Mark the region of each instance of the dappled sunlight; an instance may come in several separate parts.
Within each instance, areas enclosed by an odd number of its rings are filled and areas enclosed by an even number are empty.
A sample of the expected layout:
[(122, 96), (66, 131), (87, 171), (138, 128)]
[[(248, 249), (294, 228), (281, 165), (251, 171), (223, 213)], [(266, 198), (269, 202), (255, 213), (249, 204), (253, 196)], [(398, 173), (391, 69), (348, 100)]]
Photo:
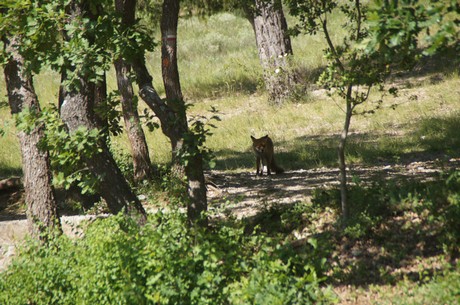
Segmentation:
[[(282, 174), (267, 176), (255, 176), (255, 167), (252, 169), (233, 173), (220, 170), (209, 171), (207, 175), (209, 181), (221, 191), (210, 195), (210, 206), (223, 212), (227, 210), (238, 218), (253, 216), (268, 206), (282, 204), (290, 205), (301, 202), (309, 202), (315, 190), (330, 190), (338, 187), (338, 169), (325, 167), (308, 169), (288, 170)], [(350, 168), (349, 173), (350, 185), (354, 185), (353, 181), (362, 185), (370, 184), (374, 181), (387, 181), (391, 182), (408, 180), (415, 181), (428, 181), (438, 178), (441, 173), (460, 166), (460, 158), (453, 158), (444, 162), (428, 161), (415, 161), (407, 163), (372, 165), (374, 166), (354, 166)]]

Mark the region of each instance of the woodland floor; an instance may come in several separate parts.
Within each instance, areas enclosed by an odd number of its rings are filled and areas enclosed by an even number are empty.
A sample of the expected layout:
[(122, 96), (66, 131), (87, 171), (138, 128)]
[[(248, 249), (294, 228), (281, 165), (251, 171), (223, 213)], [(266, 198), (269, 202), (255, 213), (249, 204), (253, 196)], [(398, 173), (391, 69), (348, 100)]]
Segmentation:
[[(400, 225), (405, 222), (416, 222), (418, 219), (401, 219), (402, 216), (396, 216), (388, 229), (393, 235), (390, 239), (393, 244), (408, 248), (406, 257), (396, 260), (382, 252), (382, 246), (372, 240), (352, 241), (343, 238), (337, 239), (332, 233), (330, 243), (336, 243), (329, 258), (341, 266), (347, 266), (346, 271), (340, 275), (341, 280), (333, 280), (329, 283), (340, 298), (340, 304), (371, 304), (379, 298), (379, 293), (374, 289), (369, 289), (371, 285), (382, 285), (393, 291), (395, 280), (416, 277), (421, 264), (428, 270), (434, 273), (442, 267), (442, 255), (431, 249), (429, 240), (425, 240), (422, 244), (400, 230)], [(288, 207), (300, 202), (310, 202), (314, 190), (338, 188), (338, 170), (331, 168), (314, 168), (306, 170), (292, 170), (280, 175), (263, 176), (259, 177), (252, 171), (239, 172), (211, 171), (206, 174), (209, 184), (208, 193), (210, 210), (214, 210), (218, 218), (232, 215), (239, 219), (257, 219), (258, 215), (274, 206), (278, 208)], [(377, 179), (381, 181), (403, 179), (422, 181), (434, 179), (444, 170), (460, 168), (460, 158), (454, 158), (441, 162), (434, 156), (428, 156), (422, 160), (409, 160), (396, 164), (383, 163), (375, 166), (352, 166), (349, 171), (350, 176), (359, 177), (362, 184)], [(22, 190), (18, 189), (11, 192), (0, 192), (0, 271), (4, 269), (14, 254), (16, 245), (26, 236), (27, 228), (25, 217)], [(332, 231), (337, 216), (331, 211), (318, 217), (318, 222), (313, 224), (316, 232), (312, 233), (307, 229), (297, 232), (293, 235), (300, 243), (313, 234)], [(65, 234), (74, 234), (75, 225), (88, 216), (68, 215), (62, 217)], [(381, 270), (385, 270), (387, 277), (383, 276)], [(274, 223), (280, 219), (271, 219)], [(64, 211), (60, 214), (70, 214)]]
[[(263, 176), (256, 176), (254, 172), (227, 173), (223, 171), (211, 171), (208, 175), (208, 180), (217, 186), (208, 188), (208, 195), (211, 207), (223, 208), (238, 218), (254, 216), (262, 209), (274, 205), (280, 205), (285, 204), (289, 205), (310, 200), (312, 191), (318, 189), (339, 188), (339, 169), (322, 167), (305, 170), (293, 170), (277, 175), (266, 176), (265, 171)], [(353, 166), (348, 172), (349, 176), (358, 177), (361, 183), (371, 182), (377, 180), (387, 180), (410, 179), (420, 181), (431, 180), (444, 170), (459, 168), (460, 158), (453, 158), (441, 166), (438, 160), (411, 161), (406, 164), (383, 164), (372, 166)]]

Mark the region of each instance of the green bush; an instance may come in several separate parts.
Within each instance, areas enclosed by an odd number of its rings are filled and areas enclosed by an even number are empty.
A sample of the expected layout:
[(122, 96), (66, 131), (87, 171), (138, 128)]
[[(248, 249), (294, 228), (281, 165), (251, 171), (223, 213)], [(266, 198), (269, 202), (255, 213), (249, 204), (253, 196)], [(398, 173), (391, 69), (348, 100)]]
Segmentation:
[[(419, 181), (410, 179), (390, 181), (378, 180), (369, 185), (362, 184), (353, 185), (349, 187), (350, 218), (342, 232), (346, 236), (353, 239), (368, 238), (387, 238), (388, 231), (382, 230), (382, 228), (395, 223), (395, 217), (414, 214), (420, 220), (420, 224), (408, 222), (400, 228), (406, 230), (410, 228), (418, 238), (429, 238), (438, 250), (443, 250), (448, 256), (457, 257), (460, 252), (460, 227), (459, 223), (460, 215), (460, 171), (453, 171), (441, 174), (431, 181)], [(313, 195), (312, 203), (318, 207), (332, 206), (338, 211), (340, 207), (340, 194), (337, 189), (323, 190), (317, 189)], [(412, 219), (408, 215), (407, 220)]]
[(420, 285), (414, 286), (414, 284), (407, 281), (403, 282), (400, 286), (401, 293), (398, 295), (390, 295), (386, 298), (391, 301), (383, 302), (382, 304), (414, 305), (423, 304), (459, 304), (460, 286), (460, 264), (456, 264), (458, 265), (452, 270), (445, 271), (442, 275), (436, 276), (429, 281)]
[(208, 230), (187, 227), (186, 216), (178, 212), (160, 213), (151, 218), (145, 226), (140, 227), (131, 220), (121, 215), (98, 220), (89, 226), (83, 238), (72, 240), (64, 236), (55, 239), (47, 247), (31, 242), (21, 249), (9, 268), (0, 276), (0, 304), (192, 304), (326, 304), (332, 302), (332, 296), (320, 287), (316, 271), (305, 257), (297, 257), (292, 250), (267, 237), (260, 235), (245, 236), (242, 229), (225, 226)]

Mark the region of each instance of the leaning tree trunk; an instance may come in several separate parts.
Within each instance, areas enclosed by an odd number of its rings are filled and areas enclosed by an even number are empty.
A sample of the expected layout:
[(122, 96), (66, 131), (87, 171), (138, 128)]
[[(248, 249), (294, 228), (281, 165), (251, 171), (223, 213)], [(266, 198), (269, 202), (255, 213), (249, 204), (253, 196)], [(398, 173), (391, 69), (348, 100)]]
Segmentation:
[[(77, 183), (81, 181), (74, 181), (70, 187), (65, 190), (65, 197), (73, 198), (77, 193), (78, 199), (84, 209), (89, 209), (95, 205), (93, 204), (101, 200), (101, 196), (97, 193), (93, 194), (89, 193), (83, 193), (82, 189)], [(106, 81), (104, 76), (104, 81), (97, 86), (95, 86), (94, 93), (94, 104), (100, 106), (104, 103), (103, 98), (106, 98)], [(66, 80), (68, 76), (66, 68), (63, 66), (61, 69), (61, 85), (59, 89), (58, 100), (58, 109), (61, 114), (61, 107), (64, 102), (65, 97), (67, 93), (63, 84)], [(98, 129), (103, 130), (103, 139), (107, 144), (109, 137), (108, 130), (108, 121), (100, 116), (96, 116), (96, 122), (98, 126)]]
[[(27, 217), (29, 230), (34, 237), (42, 240), (47, 238), (49, 233), (57, 233), (61, 232), (61, 227), (57, 211), (57, 206), (55, 194), (50, 171), (49, 156), (48, 151), (40, 150), (38, 146), (40, 142), (44, 137), (44, 126), (40, 123), (29, 132), (19, 131), (18, 136), (21, 149), (24, 178), (25, 199), (27, 206)], [(40, 106), (33, 86), (32, 77), (25, 72), (24, 63), (24, 59), (17, 50), (16, 38), (12, 38), (11, 41), (4, 39), (6, 50), (11, 56), (4, 68), (5, 79), (7, 88), (9, 102), (12, 114), (17, 114), (27, 110), (35, 114), (40, 113)]]
[[(139, 58), (134, 61), (133, 67), (136, 72), (137, 80), (139, 88), (139, 95), (156, 114), (160, 121), (163, 133), (171, 139), (172, 136), (176, 137), (183, 128), (175, 124), (177, 118), (175, 113), (160, 97), (153, 86), (151, 77), (142, 58)], [(199, 225), (203, 226), (207, 226), (207, 217), (201, 218), (203, 212), (207, 210), (206, 192), (204, 180), (202, 161), (201, 155), (195, 155), (188, 163), (185, 169), (187, 180), (190, 199), (187, 209), (189, 220), (193, 223), (198, 221)]]
[(167, 102), (173, 109), (178, 120), (176, 125), (178, 126), (177, 133), (172, 133), (170, 138), (172, 149), (172, 156), (173, 170), (179, 177), (183, 174), (184, 170), (178, 157), (178, 153), (184, 146), (182, 135), (188, 130), (185, 106), (181, 89), (177, 61), (177, 34), (179, 7), (179, 0), (163, 0), (162, 15), (160, 23), (162, 39), (161, 50), (161, 59), (162, 75)]
[[(136, 74), (136, 78), (139, 88), (139, 95), (154, 112), (159, 119), (163, 133), (170, 139), (173, 153), (173, 160), (176, 158), (177, 152), (184, 148), (184, 138), (188, 132), (187, 122), (184, 103), (180, 87), (176, 53), (176, 41), (177, 25), (179, 5), (178, 1), (174, 1), (166, 0), (163, 5), (162, 28), (162, 37), (163, 43), (162, 62), (165, 87), (167, 94), (167, 103), (161, 99), (152, 84), (152, 78), (145, 65), (144, 54), (138, 54), (132, 61), (131, 65)], [(205, 187), (202, 162), (202, 158), (200, 154), (195, 154), (188, 162), (185, 168), (185, 173), (187, 177), (190, 202), (187, 207), (188, 217), (191, 222), (199, 222), (200, 225), (207, 226), (207, 217), (201, 218), (203, 212), (207, 210), (206, 188)], [(128, 27), (134, 25), (135, 5), (135, 1), (131, 1), (115, 0), (116, 10), (123, 15), (123, 23)]]
[[(89, 157), (84, 157), (84, 161), (90, 172), (98, 178), (98, 191), (105, 200), (111, 212), (115, 214), (123, 210), (127, 213), (136, 217), (141, 224), (146, 221), (146, 213), (140, 202), (130, 187), (117, 165), (112, 155), (109, 150), (105, 141), (98, 141), (98, 145), (100, 152), (95, 153)], [(70, 133), (74, 132), (82, 126), (88, 130), (98, 129), (98, 125), (94, 110), (94, 85), (87, 80), (88, 75), (79, 75), (78, 86), (70, 88), (62, 88), (61, 91), (63, 98), (63, 102), (60, 108), (62, 120), (66, 125)], [(72, 2), (70, 6), (71, 16), (78, 17), (85, 13), (86, 6), (80, 3)], [(93, 67), (87, 67), (88, 68), (81, 71), (88, 71)]]
[[(190, 158), (185, 166), (185, 172), (188, 183), (189, 204), (187, 209), (189, 219), (194, 221), (200, 219), (201, 213), (207, 211), (207, 201), (205, 180), (203, 170), (203, 159), (201, 154), (196, 147), (189, 147), (195, 143), (184, 143), (186, 134), (188, 130), (185, 106), (181, 89), (177, 61), (177, 32), (179, 13), (179, 0), (164, 0), (161, 22), (162, 44), (162, 74), (166, 97), (169, 104), (176, 105), (176, 113), (178, 128), (181, 133), (178, 138), (171, 139), (173, 146), (173, 154), (176, 154), (180, 146), (186, 145), (184, 148), (192, 151)], [(206, 220), (201, 224), (206, 225)], [(178, 156), (174, 156), (174, 161)]]
[[(145, 211), (138, 199), (131, 189), (129, 185), (118, 167), (104, 140), (102, 140), (97, 144), (101, 151), (96, 153), (89, 157), (84, 157), (84, 161), (91, 173), (98, 178), (98, 192), (105, 200), (111, 212), (116, 214), (124, 209), (127, 213), (139, 216), (142, 223), (145, 219)], [(89, 130), (97, 129), (98, 126), (92, 110), (89, 106), (93, 91), (89, 89), (87, 82), (82, 78), (80, 81), (81, 85), (78, 91), (71, 90), (66, 92), (64, 102), (61, 107), (61, 118), (66, 125), (70, 133), (74, 132), (82, 126)]]
[(295, 83), (294, 75), (289, 66), (287, 55), (293, 55), (290, 37), (287, 31), (287, 23), (283, 12), (281, 0), (255, 0), (255, 8), (246, 7), (246, 13), (254, 29), (260, 62), (263, 69), (263, 75), (266, 88), (269, 94), (269, 103), (280, 105), (288, 99)]
[(133, 160), (134, 177), (135, 181), (140, 181), (145, 179), (151, 174), (151, 163), (147, 144), (144, 132), (141, 125), (135, 100), (132, 84), (128, 77), (131, 68), (123, 59), (119, 58), (114, 63), (116, 71), (118, 89), (120, 93), (125, 127), (131, 147), (131, 153)]

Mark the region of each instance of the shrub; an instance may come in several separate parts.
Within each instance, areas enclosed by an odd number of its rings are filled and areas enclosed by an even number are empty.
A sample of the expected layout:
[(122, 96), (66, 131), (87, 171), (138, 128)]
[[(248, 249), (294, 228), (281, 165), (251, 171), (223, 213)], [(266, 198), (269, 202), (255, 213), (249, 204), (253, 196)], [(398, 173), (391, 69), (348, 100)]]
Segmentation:
[(243, 229), (224, 226), (214, 229), (191, 228), (187, 226), (186, 216), (178, 212), (173, 211), (166, 213), (159, 213), (151, 218), (145, 226), (139, 227), (131, 220), (121, 215), (97, 220), (88, 227), (83, 238), (72, 240), (62, 235), (46, 247), (30, 242), (22, 248), (10, 267), (0, 276), (0, 304), (196, 304), (325, 304), (331, 302), (332, 297), (321, 289), (315, 270), (306, 258), (297, 257), (288, 247), (281, 246), (274, 240), (261, 235), (248, 236), (243, 234)]
[[(460, 218), (460, 170), (444, 173), (432, 181), (402, 180), (389, 181), (384, 180), (374, 182), (369, 185), (359, 184), (349, 187), (350, 216), (343, 234), (353, 239), (368, 238), (377, 238), (382, 228), (394, 221), (395, 217), (413, 214), (420, 220), (420, 224), (408, 222), (405, 229), (412, 228), (419, 238), (428, 238), (437, 250), (442, 250), (451, 257), (458, 257), (460, 250), (460, 228), (458, 219)], [(329, 190), (316, 190), (312, 200), (314, 205), (323, 207), (329, 205), (339, 210), (339, 192), (335, 189)]]
[(391, 301), (383, 302), (383, 304), (397, 304), (406, 305), (429, 304), (458, 304), (460, 287), (460, 265), (458, 264), (453, 270), (449, 270), (420, 285), (414, 286), (414, 284), (407, 281), (402, 283), (400, 288), (401, 292), (397, 295), (384, 295), (383, 298)]

